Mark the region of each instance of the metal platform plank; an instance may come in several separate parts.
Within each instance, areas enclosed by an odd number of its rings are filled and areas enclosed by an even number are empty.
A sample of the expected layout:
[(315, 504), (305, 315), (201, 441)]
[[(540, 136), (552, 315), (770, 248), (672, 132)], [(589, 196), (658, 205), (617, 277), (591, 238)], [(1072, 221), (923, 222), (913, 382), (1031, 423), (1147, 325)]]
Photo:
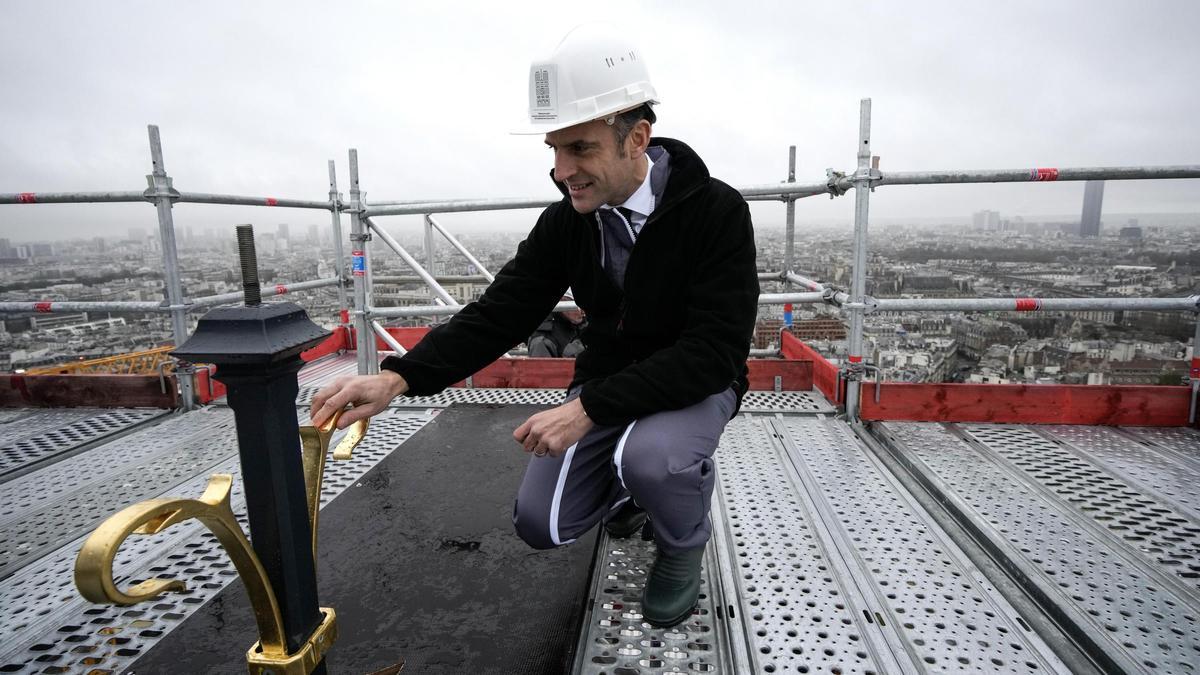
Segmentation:
[(1187, 463), (1191, 466), (1200, 469), (1200, 429), (1196, 429), (1180, 427), (1125, 427), (1120, 429), (1124, 433), (1143, 442), (1151, 443), (1161, 451), (1172, 453), (1174, 457)]
[(944, 672), (975, 672), (986, 670), (1033, 672), (1067, 672), (1067, 668), (971, 561), (903, 489), (843, 421), (793, 417), (776, 420), (789, 456), (805, 487), (818, 502), (820, 513), (834, 539), (832, 544), (850, 567), (873, 614), (899, 638), (903, 656), (912, 661), (908, 669)]
[(338, 377), (357, 374), (357, 358), (355, 353), (349, 352), (340, 354), (328, 356), (306, 364), (297, 375), (300, 386), (311, 386), (319, 388), (328, 384)]
[(655, 552), (654, 543), (643, 541), (637, 536), (622, 540), (612, 539), (602, 532), (599, 545), (600, 557), (593, 574), (591, 611), (586, 614), (577, 652), (574, 672), (580, 675), (606, 675), (611, 672), (626, 675), (657, 675), (662, 673), (687, 672), (737, 673), (722, 657), (722, 652), (717, 649), (724, 627), (715, 610), (722, 605), (719, 598), (714, 603), (713, 560), (710, 552), (703, 567), (700, 600), (691, 617), (679, 625), (669, 629), (658, 629), (643, 621), (641, 610), (641, 593)]
[(24, 409), (14, 411), (0, 419), (0, 482), (7, 481), (30, 467), (70, 453), (75, 450), (104, 437), (136, 425), (167, 414), (167, 410), (146, 408), (114, 409), (84, 408), (80, 409)]
[(130, 435), (93, 447), (82, 453), (38, 469), (23, 476), (19, 480), (0, 485), (0, 526), (22, 518), (52, 502), (59, 501), (88, 486), (108, 480), (115, 474), (128, 474), (138, 466), (157, 457), (174, 452), (183, 439), (200, 437), (232, 427), (232, 418), (228, 410), (223, 408), (202, 408), (185, 415), (170, 416), (151, 429), (141, 429)]
[(1067, 443), (1092, 461), (1104, 466), (1108, 471), (1136, 485), (1144, 492), (1171, 503), (1177, 508), (1188, 513), (1193, 520), (1200, 524), (1200, 492), (1196, 488), (1200, 483), (1200, 471), (1108, 427), (1068, 426), (1050, 426), (1044, 431)]
[(1180, 585), (1180, 592), (1193, 595), (1194, 602), (1200, 601), (1200, 524), (1167, 502), (1145, 493), (1137, 486), (1089, 461), (1087, 456), (1039, 428), (1004, 425), (957, 425), (963, 432), (1010, 466), (1025, 475), (1029, 483), (1074, 510), (1079, 517), (1106, 531), (1111, 545), (1124, 548), (1172, 579), (1162, 583)]
[(989, 456), (987, 446), (966, 441), (939, 424), (887, 422), (879, 428), (894, 455), (970, 531), (988, 551), (1103, 669), (1124, 672), (1186, 672), (1195, 669), (1200, 651), (1199, 613), (1188, 597), (1157, 582), (1161, 575), (1146, 565), (1142, 557), (1109, 545), (1108, 536), (1094, 536), (1099, 529), (1078, 516), (1074, 508), (1032, 485), (1026, 477), (1006, 466), (1001, 458)]
[(719, 500), (725, 518), (713, 525), (722, 529), (728, 544), (723, 552), (728, 561), (741, 621), (750, 644), (749, 655), (755, 660), (751, 672), (762, 673), (829, 672), (898, 673), (900, 666), (887, 646), (882, 644), (873, 618), (863, 612), (862, 602), (851, 605), (849, 582), (834, 567), (835, 558), (826, 547), (812, 509), (799, 488), (796, 474), (790, 470), (767, 419), (743, 416), (728, 423), (717, 452)]
[[(104, 473), (103, 468), (78, 476), (76, 489), (63, 492), (54, 500), (34, 498), (38, 503), (13, 514), (0, 527), (0, 579), (4, 579), (17, 570), (90, 529), (103, 518), (130, 503), (153, 496), (213, 467), (236, 451), (232, 412), (226, 409), (197, 417), (195, 422), (173, 424), (164, 432), (161, 426), (147, 429), (122, 437), (105, 447), (104, 456), (120, 455), (122, 449), (153, 447), (149, 458), (135, 465), (125, 464), (120, 471)], [(26, 481), (18, 481), (20, 487), (26, 485)], [(36, 481), (44, 488), (45, 481)], [(172, 432), (186, 432), (172, 436)]]
[[(0, 582), (0, 633), (6, 636), (0, 651), (0, 672), (28, 673), (41, 672), (119, 672), (238, 576), (214, 537), (195, 520), (170, 528), (157, 536), (129, 538), (114, 563), (114, 577), (121, 588), (154, 576), (181, 578), (188, 583), (188, 591), (167, 594), (157, 601), (128, 608), (86, 603), (74, 588), (72, 570), (82, 536)], [(350, 461), (328, 462), (322, 492), (322, 507), (346, 489), (431, 419), (425, 412), (387, 411), (373, 418), (371, 430)], [(234, 447), (226, 446), (226, 461), (211, 470), (235, 474), (232, 508), (245, 527), (244, 501)], [(162, 493), (166, 496), (201, 495), (210, 471), (205, 471)]]

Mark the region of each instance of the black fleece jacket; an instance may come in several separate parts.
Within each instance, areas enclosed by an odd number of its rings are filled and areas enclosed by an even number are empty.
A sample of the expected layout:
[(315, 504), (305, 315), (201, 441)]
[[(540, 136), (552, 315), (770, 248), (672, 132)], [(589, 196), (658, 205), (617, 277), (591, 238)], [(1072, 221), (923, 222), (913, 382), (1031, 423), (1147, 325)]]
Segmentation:
[(593, 214), (576, 213), (564, 191), (564, 199), (546, 208), (512, 260), (505, 265), (479, 300), (466, 306), (448, 322), (434, 329), (404, 357), (387, 357), (380, 367), (400, 373), (409, 385), (408, 395), (431, 395), (483, 368), (525, 339), (543, 321), (569, 286), (589, 322), (581, 338), (586, 350), (576, 358), (573, 386), (582, 385), (580, 400), (588, 416), (598, 425), (622, 425), (657, 411), (685, 408), (734, 385), (740, 399), (746, 389), (746, 365), (757, 309), (758, 286), (753, 231), (747, 204), (737, 191), (711, 176), (700, 157), (681, 141), (654, 137), (650, 144), (664, 147), (670, 153), (671, 171), (663, 197), (643, 227), (630, 254), (622, 293), (601, 267), (598, 224)]

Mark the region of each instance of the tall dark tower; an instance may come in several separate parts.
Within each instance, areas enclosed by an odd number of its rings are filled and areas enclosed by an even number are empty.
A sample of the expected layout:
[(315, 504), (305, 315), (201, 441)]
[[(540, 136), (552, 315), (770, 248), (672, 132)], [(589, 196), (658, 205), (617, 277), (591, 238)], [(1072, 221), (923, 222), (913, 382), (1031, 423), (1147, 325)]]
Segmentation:
[(1104, 180), (1086, 182), (1080, 228), (1080, 236), (1087, 237), (1099, 237), (1104, 187)]

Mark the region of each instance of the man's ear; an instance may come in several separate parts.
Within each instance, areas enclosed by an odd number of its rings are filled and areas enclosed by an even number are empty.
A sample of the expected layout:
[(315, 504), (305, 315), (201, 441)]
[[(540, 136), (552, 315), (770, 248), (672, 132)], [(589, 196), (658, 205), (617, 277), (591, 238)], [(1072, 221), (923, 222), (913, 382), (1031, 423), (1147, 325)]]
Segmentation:
[(640, 158), (645, 153), (651, 138), (651, 126), (648, 120), (643, 119), (638, 121), (630, 132), (626, 140), (628, 147), (626, 148), (631, 158), (636, 159)]

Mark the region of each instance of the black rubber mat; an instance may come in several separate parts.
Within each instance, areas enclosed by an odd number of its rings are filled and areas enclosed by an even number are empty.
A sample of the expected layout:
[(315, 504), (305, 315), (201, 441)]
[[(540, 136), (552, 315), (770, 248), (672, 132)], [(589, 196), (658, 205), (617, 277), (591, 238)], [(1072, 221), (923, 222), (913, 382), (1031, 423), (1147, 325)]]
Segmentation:
[[(403, 673), (561, 673), (569, 671), (582, 614), (595, 544), (594, 531), (571, 546), (551, 551), (533, 551), (515, 535), (511, 522), (512, 504), (527, 458), (511, 437), (512, 430), (541, 406), (458, 405), (447, 409), (320, 512), (319, 597), (322, 604), (337, 609), (340, 636), (327, 660), (329, 673), (372, 673), (404, 662)], [(258, 638), (241, 582), (235, 582), (132, 665), (130, 673), (245, 673), (245, 650)]]

